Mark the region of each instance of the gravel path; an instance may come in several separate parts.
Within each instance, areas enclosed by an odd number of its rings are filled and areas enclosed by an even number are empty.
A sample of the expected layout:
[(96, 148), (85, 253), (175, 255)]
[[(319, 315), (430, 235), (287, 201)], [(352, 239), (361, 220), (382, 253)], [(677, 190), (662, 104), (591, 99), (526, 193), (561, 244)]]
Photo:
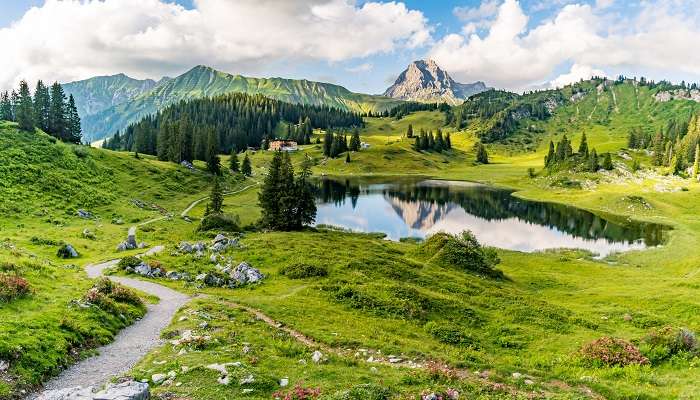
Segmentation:
[[(157, 297), (161, 300), (156, 304), (149, 304), (147, 314), (140, 320), (120, 332), (112, 343), (98, 349), (99, 355), (87, 359), (75, 364), (45, 384), (43, 391), (67, 388), (79, 386), (85, 387), (92, 386), (98, 387), (104, 385), (112, 378), (126, 373), (146, 354), (152, 349), (164, 343), (160, 338), (161, 331), (168, 326), (177, 310), (191, 299), (188, 296), (158, 284), (124, 277), (109, 277), (114, 281)], [(86, 270), (89, 278), (96, 278), (102, 275), (103, 270), (117, 264), (119, 260), (113, 260), (104, 263), (86, 266)], [(144, 254), (150, 255), (162, 250), (162, 246), (156, 246)], [(34, 399), (43, 392), (38, 392), (28, 398)]]

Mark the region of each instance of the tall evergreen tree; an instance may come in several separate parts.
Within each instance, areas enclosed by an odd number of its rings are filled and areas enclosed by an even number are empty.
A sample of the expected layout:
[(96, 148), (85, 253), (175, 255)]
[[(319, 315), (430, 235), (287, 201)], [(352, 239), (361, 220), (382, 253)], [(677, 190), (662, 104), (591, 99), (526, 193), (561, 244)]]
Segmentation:
[(582, 136), (578, 151), (578, 155), (581, 157), (588, 157), (589, 153), (588, 147), (586, 134), (584, 133), (583, 132)]
[(252, 165), (249, 157), (248, 154), (246, 154), (242, 163), (241, 170), (241, 171), (244, 175), (248, 177), (252, 176)]
[(82, 135), (81, 122), (75, 102), (73, 95), (71, 94), (67, 105), (66, 114), (67, 118), (66, 119), (67, 139), (69, 142), (79, 144), (82, 139)]
[(487, 151), (484, 145), (483, 145), (480, 141), (475, 144), (476, 162), (482, 164), (489, 164), (489, 159)]
[(588, 159), (588, 163), (587, 168), (590, 172), (597, 172), (600, 167), (597, 153), (595, 149), (591, 149)]
[(19, 102), (16, 109), (16, 118), (20, 129), (27, 131), (33, 131), (35, 127), (34, 120), (34, 111), (33, 102), (29, 88), (29, 87), (26, 81), (22, 80), (20, 83), (19, 94)]
[(210, 129), (208, 134), (207, 147), (207, 158), (206, 160), (207, 164), (207, 168), (209, 172), (215, 175), (221, 175), (221, 170), (220, 159), (218, 155), (218, 151), (219, 147), (218, 138), (215, 131), (212, 129)]
[(361, 140), (359, 135), (359, 131), (356, 127), (353, 131), (349, 146), (351, 151), (359, 151), (361, 147)]
[(49, 132), (49, 119), (51, 102), (49, 89), (40, 79), (37, 83), (34, 96), (34, 119), (37, 127), (45, 132)]
[(312, 161), (310, 157), (306, 156), (301, 166), (302, 168), (297, 178), (296, 185), (297, 208), (294, 223), (294, 228), (299, 229), (306, 225), (310, 225), (315, 221), (317, 210), (311, 184), (309, 180), (312, 174), (311, 169), (312, 165)]
[(332, 157), (332, 153), (334, 138), (333, 133), (328, 129), (327, 129), (324, 135), (323, 146), (323, 152), (324, 156), (328, 157)]
[(700, 172), (698, 171), (700, 167), (700, 144), (697, 144), (695, 150), (694, 160), (693, 167), (693, 173), (692, 175), (693, 179), (697, 179)]
[(550, 140), (548, 153), (545, 157), (545, 167), (548, 167), (552, 165), (556, 160), (555, 149), (553, 141)]
[(51, 87), (51, 101), (49, 111), (49, 134), (62, 140), (69, 141), (69, 138), (67, 134), (66, 123), (66, 98), (62, 86), (56, 82)]
[(283, 159), (281, 152), (276, 151), (273, 156), (262, 186), (261, 190), (258, 196), (258, 203), (262, 211), (260, 224), (264, 227), (274, 229), (277, 227), (281, 217), (281, 211), (279, 203), (279, 199), (281, 184), (280, 170), (282, 165)]
[(236, 173), (240, 172), (240, 166), (237, 153), (236, 153), (235, 149), (231, 151), (229, 166), (230, 170)]
[(0, 96), (0, 120), (13, 121), (14, 119), (13, 112), (13, 108), (10, 97), (9, 92), (5, 91)]
[(408, 138), (413, 138), (413, 129), (412, 124), (409, 124), (407, 129), (406, 136)]
[(601, 167), (606, 170), (611, 170), (613, 169), (613, 165), (610, 153), (606, 153), (601, 164)]
[(223, 202), (223, 192), (220, 185), (219, 178), (215, 176), (210, 196), (210, 202), (207, 209), (210, 214), (222, 214)]

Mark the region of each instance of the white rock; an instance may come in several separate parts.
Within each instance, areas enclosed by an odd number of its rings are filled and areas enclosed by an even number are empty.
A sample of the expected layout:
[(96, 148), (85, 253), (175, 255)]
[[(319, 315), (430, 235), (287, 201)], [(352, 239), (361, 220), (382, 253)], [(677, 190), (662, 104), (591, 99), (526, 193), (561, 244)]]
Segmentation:
[(323, 354), (319, 351), (317, 349), (312, 355), (312, 361), (317, 364), (321, 362), (323, 358)]
[(280, 387), (287, 387), (289, 384), (289, 379), (287, 378), (282, 378), (279, 383)]
[(527, 385), (533, 385), (534, 383), (535, 382), (529, 379), (525, 379), (523, 382)]
[(514, 372), (513, 374), (512, 372), (512, 377), (515, 379), (520, 379), (522, 376), (522, 374), (518, 372)]
[(226, 376), (219, 376), (221, 377), (217, 378), (217, 382), (222, 385), (227, 385), (230, 383), (230, 379), (228, 375), (224, 375)]
[(242, 385), (254, 383), (255, 381), (254, 376), (251, 374), (248, 375), (240, 380), (240, 384)]
[(151, 380), (154, 384), (158, 384), (164, 381), (167, 377), (167, 375), (165, 374), (154, 374), (153, 376), (152, 374)]
[(391, 357), (393, 358), (389, 358), (389, 362), (395, 364), (395, 363), (399, 363), (402, 362), (402, 359), (397, 357)]
[(4, 372), (8, 370), (10, 365), (9, 366), (9, 362), (2, 360), (0, 360), (0, 372)]

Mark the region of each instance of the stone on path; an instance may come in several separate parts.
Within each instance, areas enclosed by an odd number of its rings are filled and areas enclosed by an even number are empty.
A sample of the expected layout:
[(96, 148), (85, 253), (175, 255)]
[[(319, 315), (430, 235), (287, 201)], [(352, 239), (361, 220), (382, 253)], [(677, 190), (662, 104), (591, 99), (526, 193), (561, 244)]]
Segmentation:
[(92, 387), (84, 388), (80, 386), (44, 392), (35, 400), (148, 400), (150, 397), (149, 385), (145, 383), (130, 381), (117, 384), (109, 384), (105, 389), (95, 393)]

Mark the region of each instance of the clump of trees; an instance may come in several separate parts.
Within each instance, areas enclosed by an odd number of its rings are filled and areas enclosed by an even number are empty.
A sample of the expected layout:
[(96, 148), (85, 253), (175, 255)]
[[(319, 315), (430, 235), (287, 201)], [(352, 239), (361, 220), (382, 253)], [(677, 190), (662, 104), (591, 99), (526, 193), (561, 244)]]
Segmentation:
[(474, 146), (475, 158), (477, 163), (482, 164), (489, 164), (489, 157), (486, 148), (482, 142), (481, 141), (477, 141)]
[[(452, 149), (451, 138), (449, 132), (444, 135), (439, 127), (434, 135), (432, 130), (427, 132), (421, 128), (419, 135), (415, 137), (414, 149), (418, 151), (431, 151), (440, 152)], [(412, 126), (408, 126), (410, 127), (411, 138), (413, 135)]]
[(341, 132), (333, 133), (333, 130), (327, 130), (324, 135), (323, 144), (323, 154), (327, 157), (335, 158), (348, 151), (360, 151), (361, 147), (361, 141), (358, 129), (354, 129), (351, 137), (349, 141), (346, 132)]
[(608, 170), (613, 170), (612, 158), (610, 153), (606, 153), (602, 156), (602, 160), (595, 149), (589, 149), (586, 134), (583, 133), (577, 152), (574, 154), (571, 142), (566, 135), (555, 145), (553, 141), (550, 141), (548, 153), (545, 157), (544, 162), (545, 167), (550, 170), (565, 170), (596, 172), (601, 168)]
[(81, 122), (73, 96), (66, 97), (61, 85), (57, 82), (48, 87), (40, 79), (37, 83), (33, 97), (27, 82), (22, 80), (19, 85), (19, 90), (6, 91), (0, 94), (0, 120), (17, 122), (21, 130), (32, 131), (37, 128), (62, 141), (72, 143), (81, 143), (82, 137)]
[(190, 100), (171, 105), (157, 114), (146, 117), (140, 121), (127, 127), (123, 132), (118, 132), (110, 139), (105, 141), (103, 147), (114, 150), (134, 151), (140, 153), (156, 155), (162, 160), (175, 162), (200, 160), (210, 162), (213, 158), (212, 154), (228, 154), (232, 151), (240, 152), (250, 147), (256, 148), (274, 138), (278, 125), (282, 122), (300, 121), (297, 126), (288, 125), (288, 135), (302, 144), (310, 143), (312, 130), (318, 128), (345, 127), (349, 128), (363, 126), (363, 121), (359, 114), (329, 107), (291, 104), (257, 95), (253, 96), (241, 93), (233, 93), (217, 97)]
[(312, 186), (309, 180), (311, 176), (311, 160), (307, 157), (302, 164), (302, 170), (296, 176), (288, 153), (277, 151), (274, 155), (260, 193), (258, 203), (262, 210), (261, 226), (268, 229), (283, 231), (299, 230), (305, 225), (311, 224), (315, 221), (317, 209), (315, 204)]

